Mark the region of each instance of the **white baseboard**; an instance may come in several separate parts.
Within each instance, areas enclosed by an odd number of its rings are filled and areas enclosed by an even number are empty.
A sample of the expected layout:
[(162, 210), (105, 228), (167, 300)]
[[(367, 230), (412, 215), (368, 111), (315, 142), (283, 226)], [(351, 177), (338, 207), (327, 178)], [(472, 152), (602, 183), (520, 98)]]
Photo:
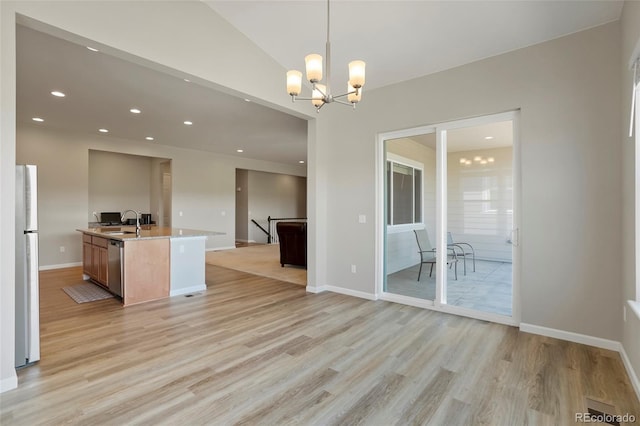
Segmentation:
[(317, 294), (322, 292), (327, 291), (370, 300), (378, 300), (378, 297), (374, 294), (358, 291), (340, 287), (328, 285), (326, 286), (318, 286), (320, 287), (306, 285), (306, 292)]
[(587, 345), (619, 352), (621, 347), (620, 342), (572, 332), (523, 323), (520, 323), (520, 329), (521, 331), (545, 336)]
[(17, 375), (14, 369), (11, 376), (0, 380), (0, 393), (1, 393), (17, 388), (18, 384)]
[(203, 285), (199, 285), (182, 288), (173, 290), (170, 291), (170, 297), (187, 294), (205, 291), (207, 290), (206, 284), (201, 284)]
[(314, 293), (315, 294), (327, 291), (327, 288), (324, 286), (319, 287), (306, 285), (306, 291), (310, 293)]
[(75, 262), (71, 263), (50, 265), (39, 266), (39, 271), (43, 271), (50, 270), (60, 269), (72, 267), (82, 266), (82, 262)]
[(365, 299), (370, 300), (378, 300), (377, 295), (360, 291), (334, 286), (329, 285), (324, 287), (325, 290), (337, 293), (351, 296)]
[(623, 345), (621, 343), (619, 352), (621, 356), (623, 363), (628, 374), (629, 378), (636, 393), (637, 398), (640, 400), (640, 381), (632, 365), (630, 360), (627, 355)]
[(206, 252), (211, 251), (220, 251), (225, 250), (236, 249), (236, 247), (234, 246), (225, 246), (227, 247), (223, 247), (207, 248), (205, 250)]

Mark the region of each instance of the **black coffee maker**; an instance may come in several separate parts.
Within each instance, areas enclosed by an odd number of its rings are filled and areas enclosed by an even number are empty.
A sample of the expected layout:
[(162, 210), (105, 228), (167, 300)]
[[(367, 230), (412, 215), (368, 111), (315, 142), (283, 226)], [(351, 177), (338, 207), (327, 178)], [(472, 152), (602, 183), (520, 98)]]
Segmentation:
[(140, 224), (143, 225), (147, 225), (151, 224), (152, 220), (151, 219), (151, 214), (141, 214), (140, 217)]

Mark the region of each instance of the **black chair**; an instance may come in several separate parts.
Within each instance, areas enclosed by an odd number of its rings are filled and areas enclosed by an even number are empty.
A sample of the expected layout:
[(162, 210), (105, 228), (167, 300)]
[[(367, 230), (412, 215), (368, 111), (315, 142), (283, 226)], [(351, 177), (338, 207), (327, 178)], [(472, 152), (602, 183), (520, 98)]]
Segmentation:
[(307, 226), (306, 222), (277, 222), (276, 229), (278, 235), (280, 250), (280, 261), (282, 268), (286, 264), (302, 266), (307, 267)]
[[(419, 230), (414, 230), (421, 260), (418, 278), (418, 282), (420, 280), (422, 265), (426, 263), (430, 264), (430, 278), (432, 275), (433, 267), (437, 260), (436, 257), (436, 250), (432, 247), (428, 237), (427, 231), (424, 228)], [(454, 268), (455, 279), (457, 280), (457, 256), (455, 251), (452, 247), (447, 249), (451, 252), (447, 256), (447, 265)]]

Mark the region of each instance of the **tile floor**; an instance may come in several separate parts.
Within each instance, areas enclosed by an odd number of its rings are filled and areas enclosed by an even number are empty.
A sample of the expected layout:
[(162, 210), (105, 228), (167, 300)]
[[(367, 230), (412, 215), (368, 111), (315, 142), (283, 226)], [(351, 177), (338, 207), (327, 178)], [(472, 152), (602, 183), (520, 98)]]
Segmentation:
[[(464, 276), (462, 264), (458, 264), (458, 280), (455, 280), (453, 270), (448, 269), (448, 304), (507, 316), (511, 316), (512, 304), (512, 263), (503, 262), (476, 260), (476, 269), (474, 273), (470, 260), (467, 260), (467, 274)], [(435, 299), (435, 271), (432, 277), (429, 277), (429, 264), (424, 264), (419, 283), (417, 280), (419, 265), (402, 270), (387, 276), (387, 292), (422, 299), (431, 300)]]

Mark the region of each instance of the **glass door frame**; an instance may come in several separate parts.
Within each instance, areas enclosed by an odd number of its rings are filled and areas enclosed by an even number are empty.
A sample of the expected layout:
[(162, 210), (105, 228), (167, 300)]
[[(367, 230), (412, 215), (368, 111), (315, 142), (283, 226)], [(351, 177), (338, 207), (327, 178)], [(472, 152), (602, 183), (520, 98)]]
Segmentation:
[[(519, 137), (519, 110), (507, 112), (388, 132), (378, 133), (376, 144), (376, 233), (375, 237), (376, 253), (376, 297), (380, 299), (493, 322), (519, 326), (521, 317), (520, 291), (521, 243), (520, 245), (521, 201), (520, 144)], [(446, 250), (438, 250), (436, 268), (436, 295), (434, 301), (421, 299), (384, 292), (386, 270), (385, 265), (386, 236), (387, 232), (385, 210), (386, 203), (385, 196), (386, 154), (385, 141), (395, 139), (432, 133), (436, 132), (436, 233), (434, 241), (436, 247), (446, 247), (447, 213), (447, 143), (446, 138), (449, 130), (478, 126), (501, 121), (512, 121), (513, 125), (513, 270), (512, 281), (512, 313), (510, 317), (446, 304)]]

